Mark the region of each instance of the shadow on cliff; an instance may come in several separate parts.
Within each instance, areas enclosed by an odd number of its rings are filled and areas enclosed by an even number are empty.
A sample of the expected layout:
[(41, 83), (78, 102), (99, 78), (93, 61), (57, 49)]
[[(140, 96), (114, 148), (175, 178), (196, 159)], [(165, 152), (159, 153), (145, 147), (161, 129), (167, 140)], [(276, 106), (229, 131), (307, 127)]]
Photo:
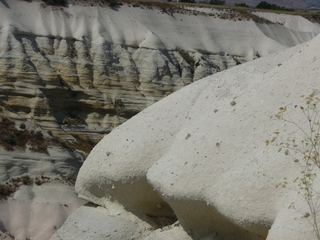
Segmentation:
[(1, 3), (7, 8), (11, 9), (8, 3), (4, 0), (0, 0)]

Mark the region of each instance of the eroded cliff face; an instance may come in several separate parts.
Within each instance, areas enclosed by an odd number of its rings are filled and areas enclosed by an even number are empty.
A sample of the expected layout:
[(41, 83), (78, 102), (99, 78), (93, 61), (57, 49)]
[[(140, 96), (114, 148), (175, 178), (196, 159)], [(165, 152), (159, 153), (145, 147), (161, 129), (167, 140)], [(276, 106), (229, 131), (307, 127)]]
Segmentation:
[(1, 91), (2, 101), (7, 105), (8, 109), (18, 113), (20, 117), (31, 120), (38, 123), (46, 129), (63, 138), (68, 138), (69, 132), (85, 132), (92, 135), (92, 139), (100, 139), (100, 134), (109, 132), (114, 128), (146, 107), (188, 84), (219, 71), (239, 64), (241, 60), (235, 59), (231, 56), (224, 56), (209, 54), (192, 53), (182, 50), (153, 49), (125, 46), (110, 43), (102, 38), (92, 40), (85, 38), (81, 41), (74, 39), (65, 39), (52, 36), (30, 36), (17, 34), (13, 31), (2, 37), (1, 72), (2, 84)]
[[(145, 108), (185, 86), (202, 78), (309, 40), (320, 32), (320, 27), (298, 16), (254, 15), (248, 12), (223, 9), (175, 7), (162, 3), (127, 3), (112, 9), (100, 3), (96, 4), (86, 1), (68, 1), (68, 7), (57, 7), (45, 6), (39, 1), (1, 0), (0, 5), (0, 196), (1, 201), (0, 232), (9, 232), (17, 238), (48, 239), (61, 225), (71, 212), (82, 204), (75, 201), (74, 205), (59, 196), (66, 196), (63, 191), (69, 191), (74, 199), (73, 186), (63, 187), (72, 177), (76, 177), (82, 163), (95, 144), (106, 134)], [(172, 132), (166, 132), (166, 137), (158, 140), (167, 141), (176, 135)], [(51, 217), (54, 212), (60, 216), (43, 218), (43, 208)], [(180, 110), (171, 114), (178, 118), (184, 118)], [(125, 141), (135, 141), (136, 135), (125, 137)], [(48, 195), (44, 184), (53, 184)], [(7, 204), (20, 211), (6, 211)], [(156, 209), (167, 207), (170, 214), (171, 209), (162, 202)], [(145, 149), (152, 151), (151, 143), (144, 143)], [(158, 195), (142, 196), (146, 198), (157, 199)], [(177, 102), (188, 103), (190, 96)], [(164, 117), (162, 125), (168, 125), (168, 120)], [(156, 149), (159, 154), (166, 149)], [(106, 155), (113, 154), (106, 149)], [(30, 219), (29, 212), (35, 213)], [(154, 115), (154, 121), (160, 120)], [(190, 111), (187, 106), (183, 111)], [(21, 219), (21, 211), (25, 214)]]
[[(76, 161), (82, 161), (93, 145), (114, 128), (133, 116), (148, 106), (186, 85), (198, 79), (237, 64), (231, 56), (222, 57), (199, 54), (197, 61), (187, 63), (188, 59), (195, 61), (191, 54), (182, 50), (174, 51), (128, 47), (109, 43), (103, 39), (78, 41), (53, 37), (31, 36), (21, 35), (11, 32), (4, 36), (7, 33), (2, 33), (2, 43), (0, 63), (1, 67), (0, 75), (1, 81), (1, 110), (3, 116), (10, 116), (11, 120), (17, 122), (17, 126), (21, 123), (31, 122), (52, 136), (72, 147), (77, 148)], [(70, 145), (80, 141), (84, 142), (74, 146)], [(9, 155), (15, 155), (12, 151)]]
[[(100, 5), (92, 5), (79, 1), (77, 5), (70, 3), (66, 8), (45, 6), (39, 2), (11, 1), (0, 2), (1, 23), (0, 28), (0, 112), (2, 120), (11, 119), (19, 131), (29, 131), (33, 137), (36, 131), (40, 131), (47, 144), (42, 151), (36, 151), (28, 141), (22, 146), (17, 145), (17, 133), (9, 132), (1, 134), (1, 157), (4, 161), (2, 171), (5, 180), (12, 176), (28, 173), (43, 166), (34, 172), (63, 174), (75, 176), (81, 163), (94, 145), (107, 133), (145, 108), (184, 86), (207, 76), (267, 54), (289, 47), (312, 38), (320, 31), (318, 27), (309, 22), (312, 28), (307, 31), (293, 29), (258, 17), (252, 18), (227, 10), (178, 8), (174, 10), (164, 7), (144, 5), (126, 4), (113, 9)], [(21, 155), (37, 164), (24, 163), (15, 171), (7, 167), (7, 160), (15, 159), (14, 169), (21, 161)], [(284, 37), (280, 38), (278, 33), (285, 31)], [(27, 129), (21, 129), (20, 124), (26, 125)], [(44, 158), (49, 164), (41, 163)], [(8, 153), (8, 143), (12, 149)]]

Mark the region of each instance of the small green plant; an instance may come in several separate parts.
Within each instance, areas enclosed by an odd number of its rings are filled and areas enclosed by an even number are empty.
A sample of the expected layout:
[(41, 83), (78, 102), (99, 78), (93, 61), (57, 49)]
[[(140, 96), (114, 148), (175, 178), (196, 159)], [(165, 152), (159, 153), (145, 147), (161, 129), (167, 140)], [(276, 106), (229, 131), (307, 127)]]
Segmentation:
[[(266, 145), (272, 144), (278, 147), (278, 151), (279, 153), (283, 152), (286, 156), (290, 156), (295, 163), (298, 164), (301, 169), (301, 176), (296, 177), (293, 181), (296, 186), (297, 193), (305, 200), (311, 213), (303, 214), (312, 226), (318, 240), (320, 240), (320, 231), (317, 219), (317, 211), (320, 206), (319, 199), (320, 201), (320, 189), (314, 189), (314, 181), (320, 169), (320, 118), (319, 111), (317, 108), (317, 103), (319, 102), (319, 98), (315, 96), (317, 91), (315, 89), (310, 95), (306, 96), (302, 95), (301, 97), (305, 100), (305, 106), (299, 106), (295, 105), (293, 110), (299, 111), (303, 116), (304, 122), (297, 122), (289, 113), (287, 107), (280, 107), (278, 113), (271, 116), (271, 119), (281, 120), (295, 127), (302, 136), (300, 139), (294, 138), (286, 138), (284, 141), (281, 132), (276, 130), (272, 139), (266, 141)], [(283, 182), (278, 184), (276, 187), (287, 187), (288, 181), (285, 177)], [(294, 203), (290, 206), (294, 208)]]
[(250, 6), (245, 3), (235, 3), (235, 6), (240, 7), (250, 8)]

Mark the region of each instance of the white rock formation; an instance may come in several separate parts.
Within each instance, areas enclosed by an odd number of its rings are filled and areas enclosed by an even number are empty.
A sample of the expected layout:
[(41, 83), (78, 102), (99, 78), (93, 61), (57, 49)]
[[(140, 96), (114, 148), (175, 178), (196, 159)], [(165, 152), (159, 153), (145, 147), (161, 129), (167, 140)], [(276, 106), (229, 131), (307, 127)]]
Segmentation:
[[(168, 217), (176, 216), (186, 232), (194, 239), (266, 239), (270, 240), (287, 239), (316, 239), (312, 227), (308, 220), (308, 205), (293, 189), (297, 187), (292, 181), (301, 175), (301, 168), (291, 157), (277, 152), (278, 148), (273, 146), (266, 146), (266, 140), (271, 139), (275, 131), (281, 131), (285, 137), (300, 139), (301, 133), (297, 128), (283, 121), (271, 120), (270, 116), (278, 112), (279, 107), (285, 106), (292, 119), (303, 127), (305, 123), (304, 116), (296, 106), (304, 105), (304, 101), (300, 96), (309, 94), (319, 87), (320, 65), (320, 36), (310, 42), (233, 68), (198, 81), (184, 88), (151, 106), (114, 130), (95, 147), (80, 170), (76, 184), (76, 190), (79, 196), (103, 207), (108, 207), (111, 201), (121, 205), (127, 210), (139, 216)], [(285, 177), (288, 184), (288, 188), (275, 188)], [(314, 188), (319, 189), (320, 183), (317, 177), (314, 182)], [(293, 202), (295, 209), (289, 207)]]
[(142, 221), (133, 214), (123, 210), (119, 209), (114, 213), (105, 208), (98, 207), (98, 208), (87, 206), (82, 206), (70, 216), (62, 227), (50, 240), (75, 239), (95, 239), (99, 240), (106, 239), (139, 239), (150, 234), (152, 227), (147, 223)]
[[(14, 194), (5, 201), (1, 200), (0, 205), (0, 223), (1, 229), (7, 232), (16, 239), (31, 239), (38, 240), (49, 239), (56, 230), (60, 228), (69, 215), (86, 202), (81, 200), (74, 194), (73, 187), (64, 184), (54, 183), (55, 182), (41, 185), (22, 185)], [(10, 239), (0, 234), (0, 239)]]
[[(143, 109), (184, 86), (204, 77), (248, 61), (295, 45), (311, 39), (320, 32), (320, 27), (299, 16), (290, 16), (271, 14), (260, 14), (260, 18), (252, 14), (243, 15), (235, 10), (202, 8), (170, 8), (170, 5), (154, 5), (124, 4), (115, 10), (105, 6), (91, 5), (81, 1), (76, 4), (69, 4), (67, 8), (45, 6), (39, 2), (5, 0), (0, 3), (0, 115), (10, 118), (17, 122), (16, 127), (22, 122), (34, 128), (50, 132), (59, 141), (64, 142), (62, 146), (49, 146), (47, 154), (39, 154), (23, 149), (14, 148), (14, 152), (8, 152), (0, 146), (0, 169), (2, 182), (13, 176), (26, 173), (39, 174), (60, 174), (75, 176), (83, 158), (85, 158), (91, 147), (114, 128)], [(279, 23), (280, 18), (286, 20)]]
[[(231, 10), (173, 8), (166, 4), (130, 3), (111, 9), (102, 4), (91, 5), (88, 1), (70, 1), (67, 8), (46, 6), (39, 1), (0, 0), (0, 182), (26, 174), (33, 176), (75, 176), (90, 147), (113, 129), (143, 109), (175, 91), (202, 78), (229, 68), (312, 39), (320, 32), (320, 27), (299, 17), (286, 16), (286, 20), (281, 26), (277, 17), (269, 15), (260, 17)], [(192, 150), (197, 130), (191, 129), (195, 118), (189, 119), (195, 108), (202, 109), (204, 120), (213, 107), (218, 110), (211, 122), (219, 121), (228, 122), (215, 117), (228, 110), (222, 108), (219, 95), (223, 88), (234, 84), (245, 91), (255, 84), (253, 80), (236, 81), (226, 80), (227, 84), (219, 83), (219, 74), (212, 84), (205, 80), (139, 115), (128, 125), (124, 125), (103, 142), (105, 150), (90, 158), (87, 165), (91, 164), (92, 158), (103, 159), (107, 156), (108, 170), (101, 161), (94, 167), (85, 167), (78, 184), (81, 196), (104, 207), (114, 208), (115, 199), (123, 209), (119, 217), (111, 217), (103, 209), (95, 210), (91, 207), (84, 207), (72, 215), (72, 219), (90, 212), (97, 211), (97, 219), (106, 215), (111, 225), (112, 218), (122, 222), (125, 217), (129, 236), (148, 237), (148, 228), (172, 224), (178, 217), (183, 227), (194, 237), (216, 236), (207, 220), (201, 228), (184, 211), (194, 199), (189, 195), (196, 196), (199, 203), (194, 211), (201, 213), (204, 201), (214, 190), (207, 191), (208, 186), (199, 186), (198, 190), (173, 186), (190, 193), (187, 198), (178, 191), (172, 196), (170, 190), (172, 184), (166, 174), (161, 174), (155, 164), (164, 165), (165, 155), (170, 158), (172, 149), (186, 148)], [(64, 193), (65, 185), (58, 184), (46, 194), (46, 186), (33, 185), (19, 189), (13, 197), (0, 201), (0, 231), (12, 233), (17, 238), (47, 239), (72, 211), (65, 211), (62, 193), (75, 202), (73, 210), (80, 206), (71, 186), (66, 189), (71, 195)], [(258, 78), (275, 64), (270, 62), (271, 66), (242, 70), (232, 78), (252, 76)], [(196, 106), (202, 93), (220, 85), (210, 106), (203, 104)], [(196, 179), (192, 171), (203, 173), (199, 168), (183, 170), (178, 159), (174, 166), (186, 172), (192, 180), (186, 178), (181, 184), (193, 184)], [(151, 233), (160, 238), (169, 235), (186, 236), (185, 232), (175, 227), (167, 231)], [(256, 227), (247, 227), (248, 231), (266, 235), (267, 226), (263, 225)], [(79, 227), (88, 229), (91, 238), (96, 239), (88, 218)], [(223, 146), (229, 137), (214, 139), (214, 146)], [(236, 223), (235, 231), (242, 232), (238, 217), (226, 216)], [(164, 166), (170, 170), (174, 181), (180, 182), (174, 168)], [(53, 217), (46, 222), (40, 216), (42, 212)], [(232, 109), (240, 108), (238, 99), (227, 99), (236, 103)], [(217, 205), (206, 200), (210, 212)], [(185, 141), (180, 147), (179, 138), (185, 133)], [(59, 234), (64, 236), (69, 228), (62, 228)], [(105, 228), (107, 233), (110, 229), (101, 224), (94, 229)], [(187, 158), (191, 157), (192, 153), (183, 149)], [(234, 93), (226, 91), (225, 95), (235, 97)], [(48, 198), (53, 198), (44, 211)], [(119, 234), (111, 234), (112, 238), (119, 238)], [(180, 204), (182, 199), (187, 199), (187, 203)], [(19, 143), (23, 135), (26, 142)], [(15, 124), (10, 124), (7, 119), (13, 120)], [(69, 221), (67, 227), (74, 223)], [(227, 214), (221, 213), (224, 219)]]
[(142, 240), (178, 240), (176, 239), (183, 240), (191, 240), (192, 238), (185, 232), (181, 226), (182, 225), (174, 224), (173, 226), (165, 227), (154, 231), (145, 238)]
[(286, 16), (286, 23), (282, 26), (277, 19), (273, 25), (273, 18), (268, 15), (261, 18), (249, 13), (242, 15), (234, 10), (190, 9), (179, 7), (174, 8), (167, 4), (153, 5), (133, 3), (120, 6), (115, 10), (102, 5), (94, 5), (81, 1), (75, 4), (70, 1), (67, 8), (46, 6), (36, 1), (27, 1), (5, 0), (0, 3), (0, 100), (2, 110), (14, 112), (19, 115), (15, 119), (32, 121), (65, 141), (76, 142), (75, 135), (86, 136), (96, 142), (106, 133), (143, 109), (184, 86), (212, 74), (262, 56), (279, 51), (311, 39), (320, 32), (320, 27), (298, 16)]

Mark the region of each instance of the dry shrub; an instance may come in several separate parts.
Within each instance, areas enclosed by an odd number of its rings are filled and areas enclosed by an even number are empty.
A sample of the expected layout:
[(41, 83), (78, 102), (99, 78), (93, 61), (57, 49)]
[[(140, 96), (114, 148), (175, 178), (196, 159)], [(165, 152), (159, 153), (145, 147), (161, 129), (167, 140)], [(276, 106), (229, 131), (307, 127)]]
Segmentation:
[(31, 185), (33, 184), (33, 180), (30, 176), (26, 175), (23, 176), (15, 178), (13, 178), (3, 183), (0, 183), (0, 200), (2, 199), (6, 199), (12, 195), (21, 185)]
[(39, 131), (30, 131), (26, 129), (24, 124), (20, 125), (20, 129), (16, 129), (14, 122), (8, 118), (2, 116), (0, 123), (0, 145), (4, 147), (5, 150), (9, 151), (13, 151), (19, 149), (25, 150), (27, 144), (31, 145), (30, 150), (36, 152), (48, 154), (47, 147), (50, 145), (56, 145), (59, 143), (55, 140), (43, 136), (42, 131), (38, 130)]
[(13, 185), (6, 183), (0, 183), (0, 200), (2, 199), (6, 199), (14, 193), (16, 189)]
[(34, 184), (34, 183), (39, 186), (45, 183), (61, 183), (66, 184), (74, 187), (76, 179), (72, 177), (63, 175), (58, 176), (53, 178), (42, 175), (38, 177), (31, 177), (28, 175), (22, 175), (24, 176), (12, 178), (5, 182), (1, 183), (0, 184), (0, 200), (5, 200), (13, 194), (22, 185), (24, 185), (29, 186)]
[(63, 183), (67, 183), (69, 185), (74, 186), (76, 181), (76, 179), (75, 178), (63, 175), (60, 175), (61, 179), (65, 182)]
[(64, 119), (62, 123), (64, 125), (72, 126), (87, 125), (84, 118), (82, 118), (82, 117), (70, 114), (71, 115), (67, 115)]

